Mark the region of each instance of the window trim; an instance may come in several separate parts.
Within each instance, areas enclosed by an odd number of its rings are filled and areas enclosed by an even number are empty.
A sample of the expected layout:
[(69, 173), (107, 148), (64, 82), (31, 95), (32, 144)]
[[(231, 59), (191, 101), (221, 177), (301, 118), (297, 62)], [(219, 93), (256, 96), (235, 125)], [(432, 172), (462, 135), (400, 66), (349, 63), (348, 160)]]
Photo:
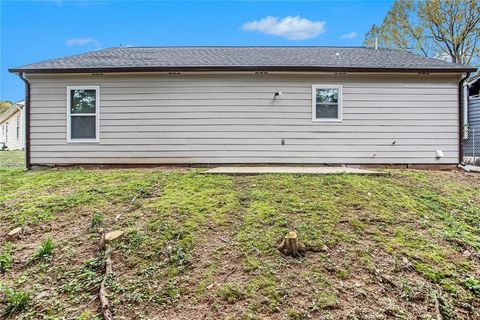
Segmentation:
[[(312, 105), (312, 122), (343, 122), (343, 90), (342, 85), (316, 84), (312, 84), (312, 93), (311, 97)], [(338, 89), (338, 111), (337, 118), (316, 118), (316, 89)]]
[[(67, 101), (66, 105), (67, 111), (67, 143), (96, 143), (100, 142), (100, 85), (78, 85), (74, 86), (66, 86), (66, 97)], [(96, 94), (96, 98), (95, 113), (72, 114), (78, 116), (78, 115), (85, 116), (95, 116), (95, 139), (79, 139), (71, 138), (71, 120), (72, 116), (71, 111), (71, 94), (70, 94), (72, 90), (95, 90)]]

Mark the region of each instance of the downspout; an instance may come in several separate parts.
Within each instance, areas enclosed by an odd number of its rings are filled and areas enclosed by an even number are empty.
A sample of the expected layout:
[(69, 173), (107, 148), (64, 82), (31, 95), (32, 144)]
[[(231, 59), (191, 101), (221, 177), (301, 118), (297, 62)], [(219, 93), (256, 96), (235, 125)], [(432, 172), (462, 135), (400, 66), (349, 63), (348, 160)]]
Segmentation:
[(462, 95), (464, 92), (464, 81), (470, 77), (470, 72), (467, 72), (461, 79), (459, 83), (458, 93), (459, 115), (459, 137), (458, 135), (459, 148), (458, 163), (461, 164), (463, 163), (463, 148), (464, 128), (464, 120), (463, 122), (464, 116), (464, 109)]
[(18, 74), (20, 78), (25, 84), (25, 104), (24, 108), (25, 112), (25, 141), (25, 165), (27, 170), (31, 169), (30, 156), (30, 85), (29, 81), (25, 78), (23, 73)]

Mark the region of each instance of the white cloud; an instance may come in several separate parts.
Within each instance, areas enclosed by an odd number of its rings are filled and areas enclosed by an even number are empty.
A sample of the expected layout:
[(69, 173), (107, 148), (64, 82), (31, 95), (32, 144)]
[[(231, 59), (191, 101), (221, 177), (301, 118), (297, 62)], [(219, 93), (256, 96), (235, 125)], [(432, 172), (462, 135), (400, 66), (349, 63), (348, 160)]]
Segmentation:
[(325, 31), (325, 21), (313, 21), (297, 16), (288, 16), (282, 19), (276, 17), (268, 16), (261, 19), (262, 20), (247, 22), (240, 28), (245, 31), (255, 31), (270, 35), (283, 37), (289, 40), (304, 40), (316, 37)]
[(82, 45), (92, 45), (99, 46), (99, 42), (95, 39), (91, 38), (71, 38), (66, 40), (66, 44), (69, 46)]
[(343, 39), (352, 39), (356, 37), (357, 37), (358, 33), (357, 35), (357, 32), (352, 32), (345, 34), (340, 37)]

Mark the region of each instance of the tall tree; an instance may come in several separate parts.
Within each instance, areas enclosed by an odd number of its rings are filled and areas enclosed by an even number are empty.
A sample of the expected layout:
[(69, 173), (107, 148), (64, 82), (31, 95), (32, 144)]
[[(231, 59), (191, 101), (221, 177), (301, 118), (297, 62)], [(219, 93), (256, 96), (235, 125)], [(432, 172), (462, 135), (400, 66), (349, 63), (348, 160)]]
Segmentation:
[(423, 55), (446, 59), (452, 62), (467, 64), (475, 64), (479, 62), (479, 52), (478, 48), (480, 37), (480, 3), (476, 0), (396, 0), (386, 15), (381, 25), (373, 25), (370, 30), (366, 33), (364, 43), (369, 46), (373, 46), (376, 38), (378, 39), (378, 44), (383, 47), (407, 50)]
[(13, 105), (13, 103), (9, 101), (0, 101), (0, 115), (8, 109)]

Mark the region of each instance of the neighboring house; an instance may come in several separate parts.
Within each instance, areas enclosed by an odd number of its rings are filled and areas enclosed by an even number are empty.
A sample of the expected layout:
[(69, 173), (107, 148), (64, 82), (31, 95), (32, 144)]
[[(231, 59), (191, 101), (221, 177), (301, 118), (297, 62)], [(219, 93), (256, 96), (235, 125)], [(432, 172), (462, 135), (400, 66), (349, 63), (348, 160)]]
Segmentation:
[(477, 74), (477, 75), (471, 78), (466, 81), (466, 85), (468, 89), (468, 95), (471, 96), (479, 96), (480, 94), (480, 74)]
[(475, 68), (394, 50), (352, 47), (132, 47), (106, 49), (32, 64), (11, 69), (25, 80), (29, 91), (27, 96), (28, 124), (27, 163), (37, 165), (68, 164), (180, 164), (258, 163), (367, 164), (456, 164), (460, 161), (462, 129), (460, 93), (464, 76)]
[(5, 146), (9, 150), (18, 150), (24, 148), (24, 123), (23, 125), (24, 117), (24, 108), (25, 102), (21, 101), (15, 104), (0, 115), (0, 150), (5, 148)]
[(470, 162), (468, 158), (472, 157), (474, 162), (477, 158), (480, 159), (480, 75), (478, 75), (466, 81), (465, 87), (467, 92), (468, 92), (466, 116), (465, 115), (467, 131), (465, 131), (464, 138), (464, 147), (463, 152), (466, 162)]
[(477, 76), (466, 83), (469, 92), (468, 105), (468, 113), (467, 117), (468, 121), (468, 128), (478, 130), (480, 136), (480, 76)]
[(473, 96), (469, 98), (469, 128), (477, 130), (480, 134), (480, 96)]

